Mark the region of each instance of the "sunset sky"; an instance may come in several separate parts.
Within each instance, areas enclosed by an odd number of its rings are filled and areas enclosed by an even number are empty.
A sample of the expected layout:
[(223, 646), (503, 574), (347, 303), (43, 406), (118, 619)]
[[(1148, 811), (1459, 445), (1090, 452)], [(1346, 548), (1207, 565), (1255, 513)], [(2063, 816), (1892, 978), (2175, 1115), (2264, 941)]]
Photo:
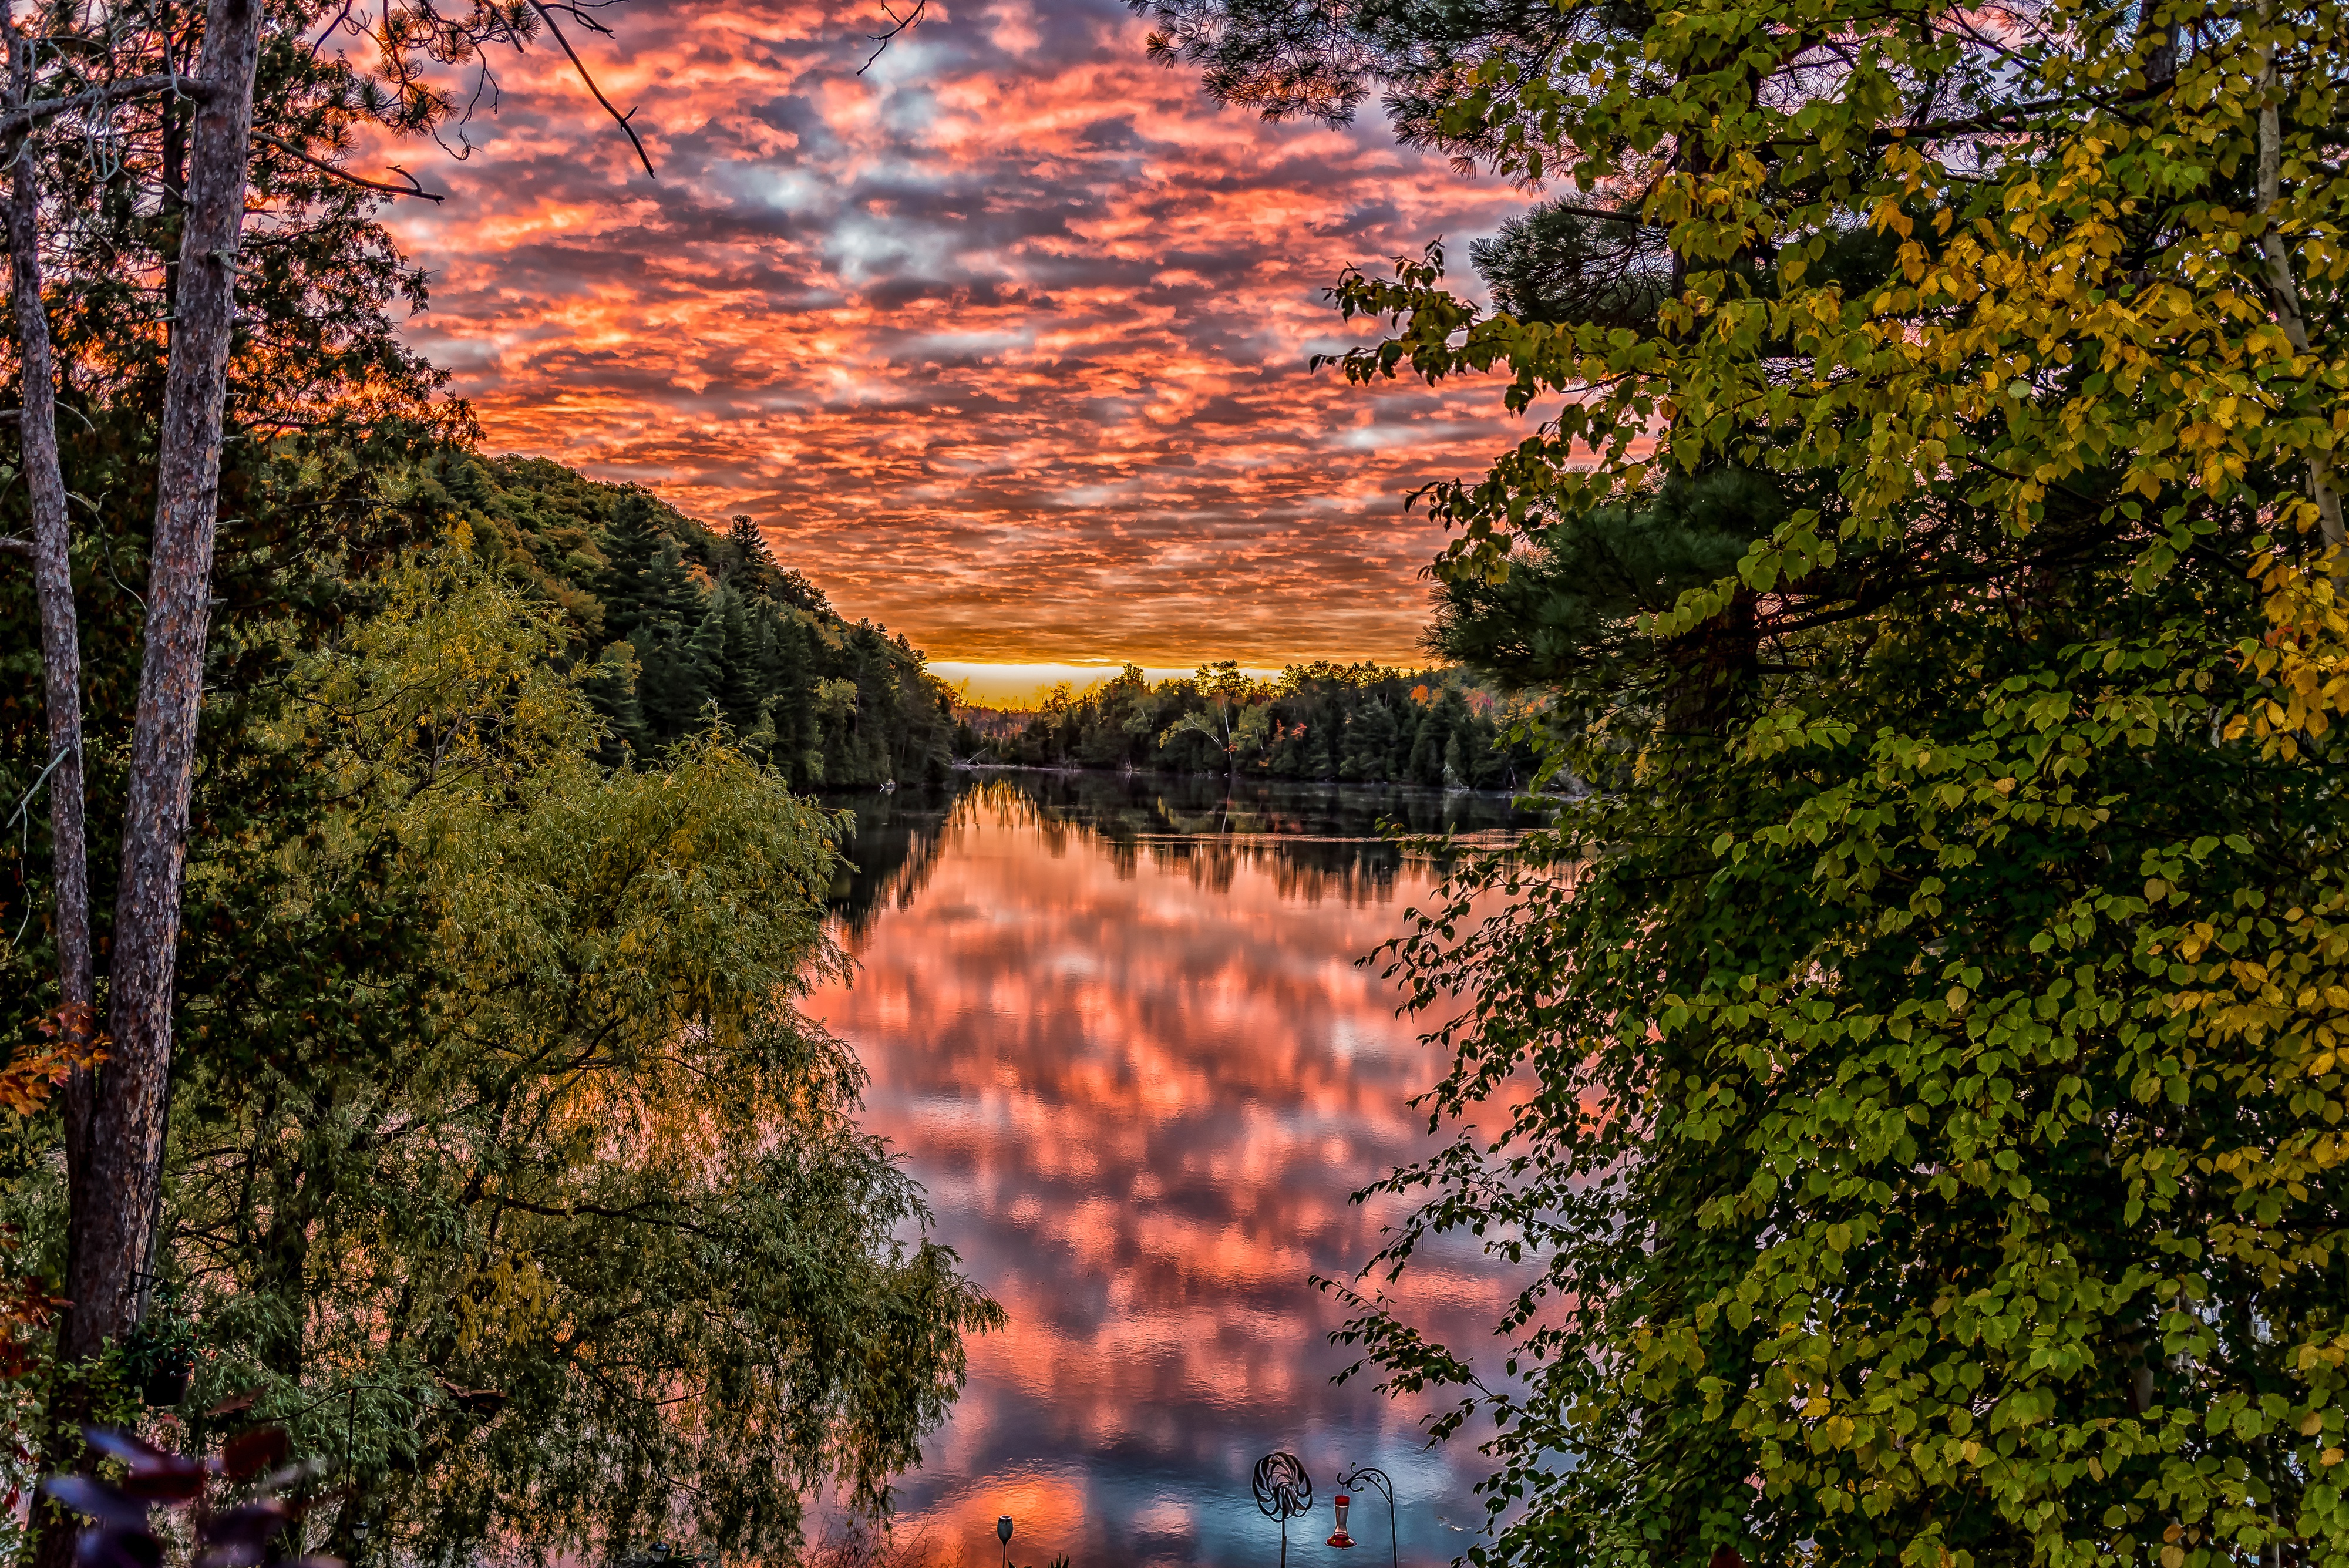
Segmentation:
[(1352, 340), (1320, 296), (1347, 263), (1371, 265), (1443, 236), (1461, 272), (1468, 242), (1524, 203), (1520, 193), (1395, 147), (1374, 110), (1351, 130), (1268, 124), (1206, 101), (1194, 77), (1149, 61), (1143, 23), (1114, 0), (933, 0), (924, 21), (859, 78), (880, 5), (633, 0), (606, 13), (617, 36), (580, 40), (605, 90), (643, 126), (661, 178), (650, 182), (553, 50), (501, 61), (502, 104), (473, 119), (468, 160), (402, 148), (400, 159), (449, 202), (400, 203), (390, 221), (433, 279), (431, 308), (409, 330), (480, 411), (489, 449), (551, 455), (604, 478), (640, 481), (705, 519), (747, 511), (848, 616), (876, 618), (957, 669), (1032, 661), (1183, 667), (1215, 657), (1262, 667), (1317, 658), (1415, 662), (1435, 533), (1401, 497), (1426, 480), (1475, 472), (1524, 427), (1499, 415), (1495, 385), (1357, 390), (1306, 358)]

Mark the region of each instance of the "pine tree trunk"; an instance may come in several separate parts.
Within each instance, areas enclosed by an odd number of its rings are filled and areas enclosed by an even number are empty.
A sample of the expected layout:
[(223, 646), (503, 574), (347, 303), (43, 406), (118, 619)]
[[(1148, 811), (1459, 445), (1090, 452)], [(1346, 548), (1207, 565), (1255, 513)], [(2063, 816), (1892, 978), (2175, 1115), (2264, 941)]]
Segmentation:
[[(214, 0), (196, 76), (205, 90), (193, 140), (199, 199), (185, 231), (166, 396), (147, 628), (110, 982), (109, 1059), (96, 1074), (76, 1074), (66, 1087), (67, 1189), (67, 1295), (58, 1328), (59, 1371), (46, 1414), (44, 1469), (83, 1459), (76, 1428), (88, 1416), (90, 1387), (80, 1370), (129, 1327), (154, 1222), (169, 1075), (171, 1004), (196, 719), (208, 620), (226, 363), (232, 330), (234, 250), (243, 224), (252, 99), (262, 19), (258, 0)], [(26, 152), (16, 159), (7, 209), (13, 293), (24, 361), (23, 436), (43, 633), (46, 697), (56, 769), (51, 777), (62, 981), (67, 1002), (90, 1000), (94, 982), (88, 897), (78, 640), (65, 498), (54, 423), (55, 373), (40, 284), (38, 160)], [(62, 1568), (73, 1559), (73, 1522), (43, 1509), (34, 1562), (41, 1568)], [(29, 46), (9, 28), (11, 93), (21, 99), (31, 92)]]
[[(95, 1032), (93, 961), (87, 856), (78, 614), (71, 576), (69, 522), (56, 432), (54, 363), (38, 245), (39, 165), (29, 134), (9, 150), (14, 171), (6, 210), (12, 296), (20, 345), (22, 462), (31, 512), (34, 579), (41, 619), (44, 695), (50, 752), (47, 781), (59, 987), (66, 1033), (75, 1045), (87, 1047)], [(92, 1076), (86, 1067), (70, 1071), (64, 1095), (65, 1144), (70, 1181), (85, 1161)], [(25, 104), (32, 92), (32, 44), (17, 33), (12, 19), (6, 28), (11, 103)]]
[[(233, 337), (236, 255), (244, 213), (253, 98), (263, 16), (259, 0), (211, 0), (196, 74), (202, 95), (191, 138), (189, 183), (165, 392), (140, 687), (135, 722), (109, 979), (108, 1058), (93, 1083), (84, 1157), (68, 1179), (67, 1288), (57, 1345), (63, 1376), (48, 1415), (51, 1442), (69, 1445), (89, 1393), (75, 1370), (131, 1328), (139, 1274), (146, 1265), (157, 1207), (170, 1075), (171, 1008), (197, 721), (208, 630), (227, 360)], [(71, 1524), (45, 1511), (35, 1558), (36, 1568), (63, 1568), (73, 1557)]]
[(191, 133), (189, 179), (165, 393), (141, 677), (129, 762), (129, 791), (109, 977), (109, 1058), (97, 1083), (85, 1179), (71, 1191), (69, 1309), (62, 1352), (85, 1357), (129, 1327), (137, 1274), (146, 1260), (163, 1145), (182, 876), (209, 618), (227, 362), (233, 334), (237, 251), (244, 213), (253, 98), (262, 19), (260, 0), (211, 0), (196, 75), (205, 89)]

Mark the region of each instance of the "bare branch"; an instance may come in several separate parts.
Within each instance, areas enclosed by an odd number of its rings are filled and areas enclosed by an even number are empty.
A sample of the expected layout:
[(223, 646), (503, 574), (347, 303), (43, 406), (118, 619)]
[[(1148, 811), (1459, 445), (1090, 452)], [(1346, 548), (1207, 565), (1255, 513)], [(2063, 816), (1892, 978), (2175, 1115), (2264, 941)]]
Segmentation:
[(347, 0), (341, 11), (310, 44), (307, 51), (315, 59), (327, 39), (350, 20), (354, 7), (355, 0)]
[(30, 557), (36, 554), (36, 548), (33, 541), (27, 538), (8, 536), (0, 538), (0, 550)]
[(886, 0), (883, 0), (883, 9), (891, 20), (892, 26), (882, 33), (868, 36), (877, 46), (857, 74), (861, 76), (875, 63), (893, 40), (914, 26), (924, 16), (928, 0), (916, 0), (911, 11), (901, 19)]
[(251, 140), (273, 148), (340, 181), (360, 188), (396, 196), (413, 196), (438, 203), (445, 201), (445, 194), (425, 191), (409, 171), (396, 165), (390, 168), (409, 182), (406, 185), (378, 182), (358, 176), (316, 157), (295, 145), (266, 134), (255, 132)]
[(39, 100), (0, 113), (0, 139), (13, 137), (57, 115), (171, 91), (190, 99), (203, 99), (207, 89), (191, 78), (170, 73), (159, 73), (127, 78), (62, 98)]
[(584, 62), (560, 27), (548, 5), (542, 0), (530, 0), (531, 6), (545, 22), (555, 39), (571, 60), (582, 80), (597, 101), (614, 119), (629, 140), (648, 176), (657, 180), (657, 172), (640, 140), (630, 123), (635, 109), (622, 115), (603, 93), (593, 78)]
[(1555, 202), (1543, 203), (1547, 209), (1597, 221), (1623, 223), (1630, 226), (1662, 231), (1671, 225), (1657, 223), (1642, 217), (1636, 206), (1625, 211), (1616, 212)]
[[(564, 13), (586, 28), (601, 36), (616, 36), (612, 27), (589, 13), (585, 0), (548, 0), (546, 9)], [(609, 4), (612, 0), (595, 0), (598, 4)]]

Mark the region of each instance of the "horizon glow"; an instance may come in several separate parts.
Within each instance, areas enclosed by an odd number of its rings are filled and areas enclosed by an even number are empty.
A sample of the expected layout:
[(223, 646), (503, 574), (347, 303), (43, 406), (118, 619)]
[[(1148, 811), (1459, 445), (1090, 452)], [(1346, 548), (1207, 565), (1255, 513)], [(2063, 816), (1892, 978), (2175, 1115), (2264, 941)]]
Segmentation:
[[(1033, 710), (1057, 686), (1067, 685), (1072, 697), (1084, 697), (1121, 673), (1124, 664), (1000, 663), (931, 659), (926, 668), (956, 690), (964, 703), (1018, 710)], [(1195, 659), (1185, 664), (1142, 668), (1144, 678), (1154, 686), (1167, 680), (1194, 677), (1206, 659)], [(1256, 680), (1272, 680), (1281, 674), (1281, 667), (1241, 667), (1241, 672)]]

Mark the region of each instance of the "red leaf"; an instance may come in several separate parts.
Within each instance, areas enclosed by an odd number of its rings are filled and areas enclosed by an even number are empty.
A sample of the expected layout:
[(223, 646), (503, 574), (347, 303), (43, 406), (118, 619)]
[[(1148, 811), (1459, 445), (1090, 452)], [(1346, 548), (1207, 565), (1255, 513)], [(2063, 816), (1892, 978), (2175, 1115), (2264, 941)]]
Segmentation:
[(242, 1480), (281, 1460), (288, 1450), (288, 1438), (282, 1428), (267, 1427), (247, 1431), (229, 1439), (222, 1447), (223, 1469), (231, 1479)]

